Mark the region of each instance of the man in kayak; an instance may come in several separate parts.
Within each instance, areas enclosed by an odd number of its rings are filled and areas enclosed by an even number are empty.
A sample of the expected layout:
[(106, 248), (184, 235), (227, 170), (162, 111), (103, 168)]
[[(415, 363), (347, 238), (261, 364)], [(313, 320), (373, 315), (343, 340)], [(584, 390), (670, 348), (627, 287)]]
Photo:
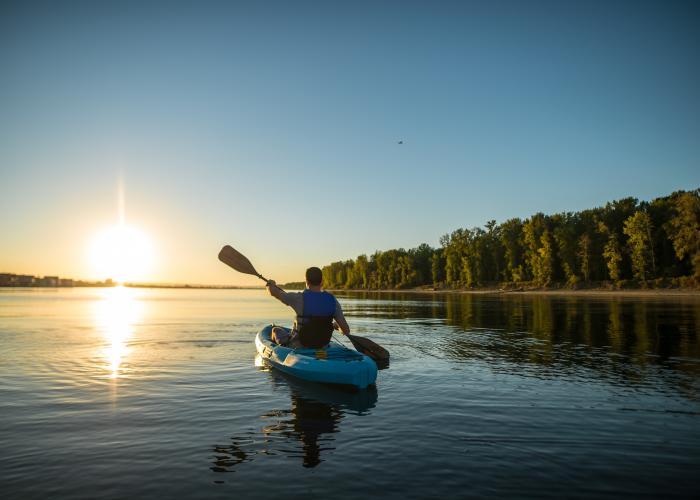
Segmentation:
[(267, 288), (270, 294), (286, 305), (294, 309), (296, 316), (294, 327), (292, 331), (281, 327), (274, 327), (272, 331), (272, 340), (276, 343), (294, 348), (306, 347), (313, 348), (325, 347), (330, 341), (333, 328), (338, 329), (347, 336), (350, 332), (349, 325), (345, 319), (340, 305), (335, 297), (328, 292), (322, 290), (322, 271), (317, 267), (312, 267), (305, 270), (306, 288), (303, 292), (286, 292), (277, 287), (273, 280), (267, 281)]

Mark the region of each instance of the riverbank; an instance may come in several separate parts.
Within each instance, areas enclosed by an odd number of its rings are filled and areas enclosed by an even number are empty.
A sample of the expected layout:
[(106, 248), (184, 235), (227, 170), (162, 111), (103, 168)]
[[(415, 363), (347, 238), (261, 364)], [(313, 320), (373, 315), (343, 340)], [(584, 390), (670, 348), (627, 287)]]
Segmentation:
[[(416, 294), (461, 294), (484, 295), (522, 295), (599, 296), (656, 297), (700, 297), (700, 289), (661, 288), (657, 289), (610, 289), (602, 288), (570, 289), (562, 288), (558, 289), (528, 288), (511, 289), (491, 288), (465, 289), (439, 289), (424, 287), (396, 289), (349, 289), (329, 288), (325, 290), (335, 293), (350, 292), (356, 292), (387, 294), (391, 293)], [(178, 285), (156, 284), (138, 284), (128, 283), (123, 285), (128, 288), (163, 289), (219, 290), (263, 290), (264, 287), (225, 286), (207, 285)], [(0, 289), (13, 290), (42, 289), (89, 288), (109, 288), (117, 286), (115, 283), (110, 285), (75, 285), (71, 287), (21, 286), (0, 287)], [(304, 290), (301, 288), (284, 287), (291, 292)]]
[(495, 288), (463, 289), (409, 288), (411, 289), (328, 289), (333, 292), (356, 292), (389, 293), (430, 294), (463, 294), (486, 295), (524, 295), (577, 296), (596, 296), (657, 297), (700, 297), (700, 290), (696, 289), (606, 289), (601, 288), (579, 289), (540, 289), (536, 288), (528, 289), (524, 288), (511, 290)]

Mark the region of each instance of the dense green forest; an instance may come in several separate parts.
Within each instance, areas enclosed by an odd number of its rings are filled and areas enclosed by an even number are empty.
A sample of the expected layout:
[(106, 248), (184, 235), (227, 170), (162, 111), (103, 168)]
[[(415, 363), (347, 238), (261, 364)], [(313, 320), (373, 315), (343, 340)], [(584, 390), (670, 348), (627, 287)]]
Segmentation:
[(498, 224), (493, 220), (487, 222), (483, 228), (458, 229), (441, 237), (439, 249), (423, 244), (408, 250), (402, 248), (376, 252), (370, 256), (362, 255), (350, 260), (335, 262), (323, 267), (324, 285), (328, 288), (372, 289), (396, 289), (426, 286), (445, 288), (468, 288), (500, 286), (568, 287), (572, 288), (598, 286), (623, 287), (663, 287), (672, 286), (695, 287), (700, 284), (700, 188), (693, 191), (680, 191), (648, 202), (630, 198), (609, 202), (605, 206), (574, 213), (569, 212), (550, 215), (538, 213), (524, 220), (514, 218)]

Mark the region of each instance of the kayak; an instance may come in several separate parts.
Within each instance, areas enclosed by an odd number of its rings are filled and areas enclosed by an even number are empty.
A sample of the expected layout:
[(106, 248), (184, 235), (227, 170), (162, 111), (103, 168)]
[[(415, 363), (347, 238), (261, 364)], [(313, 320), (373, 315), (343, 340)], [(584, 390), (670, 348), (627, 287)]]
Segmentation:
[(271, 336), (273, 325), (268, 325), (258, 333), (255, 340), (256, 348), (261, 357), (278, 370), (301, 379), (316, 382), (353, 386), (359, 389), (364, 389), (371, 385), (375, 384), (377, 375), (377, 366), (373, 360), (367, 356), (333, 341), (327, 346), (321, 349), (307, 348), (294, 349), (280, 345), (272, 341)]

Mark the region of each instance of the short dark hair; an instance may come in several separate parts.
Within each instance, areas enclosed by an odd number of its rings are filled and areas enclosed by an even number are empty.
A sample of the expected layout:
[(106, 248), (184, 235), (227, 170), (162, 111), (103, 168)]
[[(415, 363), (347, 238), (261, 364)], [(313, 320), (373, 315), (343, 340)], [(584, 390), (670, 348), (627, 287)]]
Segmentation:
[(322, 272), (320, 268), (316, 267), (311, 267), (306, 270), (305, 277), (308, 284), (316, 286), (321, 285), (322, 281)]

